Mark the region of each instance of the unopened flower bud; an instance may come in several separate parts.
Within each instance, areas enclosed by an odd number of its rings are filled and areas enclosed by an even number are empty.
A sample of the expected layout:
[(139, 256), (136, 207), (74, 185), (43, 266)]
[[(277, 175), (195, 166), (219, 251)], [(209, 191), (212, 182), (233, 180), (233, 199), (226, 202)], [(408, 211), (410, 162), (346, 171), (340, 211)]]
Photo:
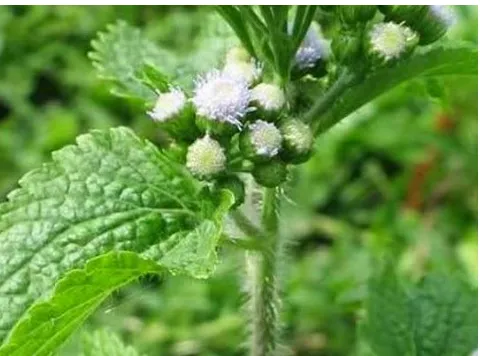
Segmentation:
[(378, 8), (385, 16), (386, 21), (392, 21), (398, 23), (405, 23), (409, 26), (413, 28), (413, 24), (421, 20), (425, 15), (428, 10), (428, 5), (379, 5)]
[(196, 129), (193, 122), (194, 116), (193, 108), (192, 108), (185, 95), (180, 89), (172, 88), (169, 92), (159, 93), (154, 108), (147, 113), (153, 120), (159, 123), (161, 127), (171, 134), (174, 138), (181, 139), (190, 139), (196, 136)]
[(253, 60), (247, 62), (245, 61), (233, 61), (227, 62), (223, 70), (223, 72), (232, 77), (237, 78), (246, 82), (249, 87), (256, 83), (260, 79), (262, 71), (261, 67)]
[(282, 146), (282, 136), (279, 129), (272, 123), (260, 120), (257, 120), (249, 125), (240, 135), (240, 145), (242, 153), (248, 158), (254, 161), (264, 161), (277, 155)]
[(253, 88), (251, 91), (251, 100), (257, 109), (259, 114), (263, 116), (267, 120), (275, 120), (278, 116), (278, 115), (284, 107), (286, 103), (286, 98), (284, 93), (282, 89), (278, 86), (273, 84), (261, 83)]
[(283, 143), (282, 158), (290, 163), (297, 164), (303, 163), (309, 159), (312, 153), (312, 149), (314, 140), (313, 134), (311, 128), (305, 123), (297, 119), (288, 119), (282, 123), (280, 130), (283, 136)]
[(331, 46), (333, 55), (338, 62), (344, 64), (348, 64), (354, 61), (360, 57), (362, 52), (362, 42), (356, 33), (350, 30), (344, 30), (337, 33), (333, 39)]
[(341, 20), (345, 23), (349, 25), (354, 25), (358, 23), (365, 23), (372, 19), (376, 13), (377, 7), (374, 5), (345, 5), (343, 6), (338, 6), (338, 10)]
[(208, 135), (207, 135), (202, 138), (198, 139), (189, 146), (186, 157), (186, 166), (193, 175), (200, 179), (209, 179), (217, 175), (225, 169), (226, 158), (223, 147)]
[(287, 168), (285, 163), (277, 159), (272, 160), (264, 163), (257, 163), (253, 169), (252, 174), (256, 182), (260, 185), (271, 188), (278, 186), (284, 182), (285, 182), (287, 175)]
[(367, 53), (374, 62), (384, 63), (395, 59), (395, 60), (410, 54), (418, 43), (418, 35), (408, 27), (392, 22), (387, 23), (379, 23), (373, 26), (371, 30), (367, 33), (366, 40)]
[(451, 7), (439, 5), (428, 5), (428, 10), (422, 20), (411, 26), (419, 33), (421, 45), (426, 45), (436, 41), (446, 34), (447, 30), (454, 24), (456, 20), (455, 15)]
[(197, 116), (201, 119), (196, 121), (202, 129), (216, 133), (222, 133), (226, 130), (234, 130), (241, 127), (243, 119), (247, 112), (250, 99), (250, 92), (247, 83), (243, 80), (234, 77), (223, 72), (215, 71), (209, 73), (204, 77), (197, 81), (192, 100), (197, 110)]
[(249, 62), (253, 59), (252, 58), (248, 52), (247, 50), (246, 50), (242, 47), (233, 47), (227, 52), (226, 57), (226, 63), (235, 62)]
[(230, 190), (233, 194), (235, 198), (235, 202), (232, 208), (235, 208), (239, 206), (244, 203), (245, 197), (245, 185), (241, 179), (234, 175), (228, 175), (217, 180), (215, 186), (216, 190), (219, 191), (225, 189)]

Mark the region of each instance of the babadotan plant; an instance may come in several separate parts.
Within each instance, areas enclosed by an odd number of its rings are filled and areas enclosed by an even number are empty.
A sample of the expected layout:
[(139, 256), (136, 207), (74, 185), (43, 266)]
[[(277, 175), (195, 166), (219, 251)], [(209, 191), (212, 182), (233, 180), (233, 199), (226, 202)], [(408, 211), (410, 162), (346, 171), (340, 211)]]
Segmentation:
[[(52, 153), (53, 160), (22, 177), (19, 188), (9, 194), (8, 201), (0, 205), (0, 355), (48, 355), (55, 351), (113, 291), (145, 274), (185, 274), (195, 278), (207, 278), (214, 272), (219, 248), (224, 244), (233, 244), (245, 253), (245, 283), (248, 293), (249, 351), (252, 356), (279, 355), (289, 347), (281, 343), (281, 292), (278, 269), (288, 251), (281, 230), (281, 204), (286, 198), (289, 179), (296, 166), (310, 160), (317, 138), (340, 120), (387, 90), (411, 78), (458, 74), (476, 75), (477, 50), (459, 43), (432, 44), (444, 36), (454, 19), (450, 9), (438, 6), (220, 6), (216, 8), (238, 37), (238, 43), (227, 50), (217, 67), (198, 75), (188, 87), (181, 75), (163, 68), (162, 51), (135, 29), (123, 22), (111, 26), (93, 42), (94, 51), (90, 55), (101, 77), (112, 82), (116, 94), (144, 103), (146, 120), (151, 119), (170, 138), (164, 147), (158, 147), (136, 136), (132, 130), (122, 127), (78, 136), (76, 144)], [(380, 316), (371, 314), (365, 328), (374, 351), (381, 355), (424, 355), (419, 350), (429, 348), (416, 335), (407, 348), (391, 351), (389, 337), (398, 341), (406, 329), (396, 334), (395, 327), (381, 339), (371, 336), (390, 326)], [(314, 19), (318, 11), (327, 12), (334, 20), (327, 33)], [(228, 236), (224, 224), (235, 224), (240, 236)], [(461, 341), (465, 345), (461, 352), (474, 348), (468, 333)], [(377, 301), (385, 302), (379, 294), (371, 297), (367, 310)]]

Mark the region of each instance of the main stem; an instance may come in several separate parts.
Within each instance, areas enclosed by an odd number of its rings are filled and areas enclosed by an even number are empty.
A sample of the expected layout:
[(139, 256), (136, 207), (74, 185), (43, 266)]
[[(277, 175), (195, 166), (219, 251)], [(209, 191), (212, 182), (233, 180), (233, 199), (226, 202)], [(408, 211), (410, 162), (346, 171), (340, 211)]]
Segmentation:
[(277, 207), (277, 194), (274, 188), (266, 188), (264, 192), (262, 215), (262, 224), (264, 235), (258, 237), (266, 240), (263, 248), (259, 251), (250, 251), (246, 252), (246, 257), (248, 285), (250, 294), (249, 307), (251, 327), (250, 356), (271, 356), (275, 355), (278, 347), (278, 340), (279, 322), (278, 318), (279, 310), (279, 301), (277, 279), (277, 262), (279, 250), (278, 224)]

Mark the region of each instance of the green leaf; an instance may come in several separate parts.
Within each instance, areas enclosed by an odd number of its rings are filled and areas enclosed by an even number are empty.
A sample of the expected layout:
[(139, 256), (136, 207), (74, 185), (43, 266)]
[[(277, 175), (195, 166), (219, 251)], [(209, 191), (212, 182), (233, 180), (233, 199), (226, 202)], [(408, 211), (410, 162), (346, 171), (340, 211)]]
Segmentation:
[(399, 283), (391, 266), (372, 279), (366, 304), (367, 318), (362, 326), (364, 334), (372, 349), (377, 355), (402, 356), (414, 355), (419, 356), (469, 356), (476, 347), (477, 335), (477, 292), (464, 283), (449, 276), (431, 275), (426, 277), (420, 285), (408, 291)]
[[(5, 342), (0, 349), (0, 355), (14, 355), (18, 346), (35, 344), (33, 350), (45, 344), (45, 350), (58, 345), (114, 289), (154, 267), (203, 278), (210, 274), (216, 262), (215, 248), (219, 238), (221, 221), (234, 199), (227, 191), (219, 198), (200, 190), (195, 180), (179, 165), (170, 161), (152, 144), (139, 138), (128, 128), (116, 128), (105, 132), (97, 131), (78, 137), (76, 146), (69, 146), (53, 154), (53, 161), (28, 174), (20, 180), (21, 188), (9, 194), (9, 201), (0, 205), (0, 311), (0, 340)], [(107, 278), (100, 275), (104, 269), (120, 269), (117, 264), (110, 268), (111, 258), (100, 257), (112, 251), (130, 251), (147, 260), (136, 267)], [(88, 283), (74, 290), (66, 286), (81, 282), (82, 275)], [(96, 280), (91, 290), (92, 299), (86, 300), (89, 279)], [(37, 328), (35, 320), (50, 322)], [(55, 301), (46, 306), (40, 303), (50, 298)], [(66, 275), (55, 291), (52, 295), (56, 282)], [(93, 273), (96, 267), (106, 264), (105, 268)], [(96, 278), (106, 278), (104, 286)], [(63, 300), (62, 293), (73, 293)]]
[(477, 48), (466, 44), (460, 44), (458, 45), (444, 45), (423, 50), (411, 57), (399, 63), (393, 67), (381, 69), (371, 74), (364, 80), (344, 92), (341, 96), (337, 98), (334, 105), (326, 112), (324, 116), (320, 117), (318, 122), (319, 132), (323, 132), (345, 117), (383, 93), (406, 81), (424, 76), (428, 78), (436, 76), (453, 75), (477, 75), (478, 65), (477, 66), (478, 52)]
[(381, 356), (385, 355), (392, 356), (404, 356), (415, 355), (413, 327), (413, 316), (408, 296), (396, 278), (392, 267), (390, 266), (372, 279), (369, 286), (369, 294), (366, 302), (367, 320), (363, 327), (370, 345), (377, 355)]
[(105, 329), (95, 331), (94, 333), (85, 333), (83, 337), (83, 343), (81, 356), (138, 356), (140, 355), (133, 347), (125, 345), (119, 337), (112, 331)]
[(426, 356), (469, 356), (476, 347), (477, 339), (478, 315), (477, 292), (459, 280), (437, 275), (427, 277), (417, 289), (414, 298), (415, 314), (415, 336), (417, 355)]
[[(114, 84), (113, 93), (119, 96), (135, 98), (146, 101), (151, 101), (155, 99), (156, 95), (154, 90), (142, 80), (144, 76), (143, 72), (147, 67), (154, 68), (157, 72), (168, 73), (173, 73), (176, 67), (176, 57), (170, 52), (157, 46), (152, 42), (143, 36), (140, 30), (122, 21), (118, 21), (116, 24), (108, 26), (106, 32), (99, 33), (98, 39), (92, 41), (92, 46), (95, 51), (88, 53), (101, 78), (110, 81)], [(161, 90), (164, 88), (156, 88)]]

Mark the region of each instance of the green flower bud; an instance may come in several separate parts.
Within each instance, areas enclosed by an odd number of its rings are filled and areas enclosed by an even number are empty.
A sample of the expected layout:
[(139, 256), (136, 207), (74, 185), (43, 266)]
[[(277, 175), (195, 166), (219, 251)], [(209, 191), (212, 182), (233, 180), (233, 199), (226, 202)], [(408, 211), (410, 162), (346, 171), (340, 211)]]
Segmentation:
[(374, 64), (382, 64), (408, 56), (411, 53), (418, 43), (418, 35), (408, 27), (392, 22), (375, 24), (366, 34), (365, 41), (366, 54)]
[(272, 123), (260, 120), (256, 120), (256, 121), (248, 125), (248, 127), (241, 133), (239, 142), (241, 150), (244, 156), (254, 161), (265, 161), (277, 155), (282, 146), (282, 136), (279, 129)]
[(380, 11), (385, 15), (386, 21), (393, 21), (399, 23), (405, 23), (410, 26), (419, 21), (424, 17), (428, 10), (428, 6), (424, 5), (379, 5), (378, 7)]
[(268, 162), (256, 164), (253, 169), (252, 174), (255, 180), (258, 184), (263, 186), (272, 188), (277, 186), (285, 182), (287, 175), (287, 170), (286, 165), (284, 162), (275, 159)]
[(271, 121), (276, 119), (281, 111), (286, 105), (286, 98), (284, 93), (282, 89), (278, 86), (273, 84), (261, 83), (253, 88), (251, 91), (251, 100), (253, 104), (258, 110), (257, 114), (258, 114), (267, 120)]
[(186, 166), (191, 173), (198, 178), (209, 180), (225, 170), (226, 158), (223, 147), (208, 135), (207, 135), (202, 138), (198, 139), (188, 147), (186, 158)]
[(341, 20), (345, 23), (349, 25), (354, 25), (358, 23), (365, 23), (372, 19), (375, 15), (377, 8), (375, 5), (349, 5), (347, 6), (338, 6), (338, 10)]
[(226, 63), (239, 62), (249, 62), (253, 59), (252, 58), (248, 52), (247, 50), (242, 47), (233, 47), (227, 52), (226, 57)]
[(230, 175), (221, 178), (216, 181), (215, 188), (219, 191), (225, 189), (230, 190), (233, 194), (235, 198), (235, 202), (232, 208), (235, 208), (239, 206), (244, 203), (245, 197), (245, 185), (241, 179), (234, 175)]
[(433, 42), (437, 40), (445, 34), (450, 26), (455, 22), (455, 17), (453, 11), (448, 6), (432, 5), (387, 5), (378, 7), (385, 15), (387, 20), (392, 20), (398, 23), (405, 23), (420, 35), (420, 44), (425, 45)]
[(451, 8), (447, 6), (435, 5), (428, 6), (428, 10), (422, 20), (412, 24), (411, 27), (419, 33), (421, 45), (426, 45), (436, 41), (446, 34), (447, 30), (452, 26), (455, 21), (455, 17)]
[(341, 31), (334, 37), (331, 46), (332, 52), (334, 56), (338, 62), (343, 64), (347, 64), (351, 63), (357, 59), (359, 59), (362, 53), (362, 43), (361, 39), (357, 36), (355, 32), (351, 31)]
[(288, 119), (282, 123), (280, 130), (283, 136), (283, 141), (282, 158), (289, 163), (296, 164), (302, 163), (308, 160), (312, 153), (314, 138), (311, 128), (303, 122), (297, 119)]
[(147, 113), (163, 129), (176, 139), (191, 141), (199, 134), (194, 124), (194, 111), (192, 105), (188, 101), (184, 93), (179, 89), (175, 88), (171, 88), (170, 92), (158, 93), (157, 100), (152, 110)]

